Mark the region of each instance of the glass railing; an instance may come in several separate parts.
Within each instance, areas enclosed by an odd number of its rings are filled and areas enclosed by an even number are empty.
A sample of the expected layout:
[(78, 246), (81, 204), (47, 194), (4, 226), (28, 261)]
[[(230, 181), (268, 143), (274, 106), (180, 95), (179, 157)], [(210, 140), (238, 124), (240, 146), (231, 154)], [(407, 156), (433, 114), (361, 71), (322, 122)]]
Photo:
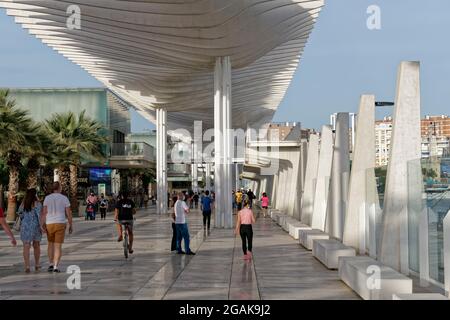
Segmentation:
[(111, 144), (111, 157), (119, 156), (122, 157), (140, 157), (146, 160), (151, 161), (156, 161), (156, 155), (155, 148), (146, 143), (140, 142), (133, 142), (131, 143), (115, 143)]
[(379, 258), (379, 253), (381, 241), (382, 219), (387, 172), (387, 165), (374, 168), (370, 168), (366, 170), (365, 203), (364, 213), (365, 229), (365, 241), (366, 251), (372, 258)]
[[(418, 272), (421, 259), (428, 260), (428, 277), (440, 283), (444, 282), (443, 220), (450, 209), (450, 158), (430, 157), (429, 158), (413, 160), (408, 163), (408, 209), (410, 269)], [(420, 240), (429, 245), (427, 245), (422, 253), (420, 251)]]

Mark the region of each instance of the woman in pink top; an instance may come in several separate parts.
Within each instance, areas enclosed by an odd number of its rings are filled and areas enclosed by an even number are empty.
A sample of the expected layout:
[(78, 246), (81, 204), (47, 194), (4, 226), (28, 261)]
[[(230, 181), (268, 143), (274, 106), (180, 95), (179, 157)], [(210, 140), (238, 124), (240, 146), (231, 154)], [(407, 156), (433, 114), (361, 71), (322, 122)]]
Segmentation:
[(244, 255), (243, 259), (247, 260), (251, 259), (252, 255), (251, 250), (252, 252), (252, 245), (253, 235), (252, 224), (255, 223), (255, 218), (253, 212), (249, 207), (249, 201), (244, 199), (244, 205), (243, 209), (238, 212), (238, 214), (235, 232), (236, 236), (239, 232), (242, 240), (242, 247)]
[(269, 203), (269, 198), (268, 198), (266, 193), (264, 192), (262, 197), (261, 200), (261, 204), (263, 211), (264, 217), (266, 217), (266, 215)]

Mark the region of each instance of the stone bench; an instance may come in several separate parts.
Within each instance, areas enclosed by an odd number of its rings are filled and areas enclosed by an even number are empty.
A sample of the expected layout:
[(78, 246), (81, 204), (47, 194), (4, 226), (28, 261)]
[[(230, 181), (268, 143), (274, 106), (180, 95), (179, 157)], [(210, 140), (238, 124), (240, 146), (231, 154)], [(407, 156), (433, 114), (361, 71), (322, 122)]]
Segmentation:
[(393, 296), (393, 300), (449, 300), (448, 298), (441, 294), (437, 293), (415, 293), (411, 294), (394, 294)]
[(329, 269), (337, 269), (339, 265), (338, 261), (340, 257), (351, 257), (356, 255), (355, 249), (350, 247), (346, 246), (339, 241), (334, 239), (329, 239), (327, 240), (313, 240), (313, 247), (312, 254), (323, 264)]
[(289, 233), (289, 229), (290, 225), (293, 225), (298, 223), (300, 222), (296, 219), (290, 216), (287, 216), (284, 220), (284, 222), (282, 226), (283, 230)]
[(274, 214), (282, 212), (278, 209), (276, 209), (272, 208), (271, 210), (270, 208), (268, 212), (271, 217), (272, 217), (273, 213)]
[[(382, 264), (378, 261), (366, 256), (358, 256), (354, 257), (339, 257), (339, 278), (365, 300), (392, 300), (394, 294), (412, 294), (413, 283), (411, 279), (389, 267)], [(374, 267), (378, 268), (379, 274), (379, 286), (376, 285), (376, 275), (372, 269)]]
[(289, 235), (295, 239), (298, 240), (299, 238), (299, 234), (300, 230), (311, 230), (313, 229), (309, 226), (298, 221), (298, 222), (290, 224), (289, 225)]
[(283, 213), (279, 210), (271, 210), (269, 214), (272, 220), (276, 222), (277, 216)]
[(299, 230), (299, 240), (300, 244), (308, 250), (312, 250), (313, 246), (313, 240), (325, 239), (329, 239), (329, 235), (319, 230), (315, 229), (311, 229), (309, 230)]
[(285, 214), (278, 214), (276, 217), (276, 222), (279, 226), (283, 227), (285, 220), (288, 216)]

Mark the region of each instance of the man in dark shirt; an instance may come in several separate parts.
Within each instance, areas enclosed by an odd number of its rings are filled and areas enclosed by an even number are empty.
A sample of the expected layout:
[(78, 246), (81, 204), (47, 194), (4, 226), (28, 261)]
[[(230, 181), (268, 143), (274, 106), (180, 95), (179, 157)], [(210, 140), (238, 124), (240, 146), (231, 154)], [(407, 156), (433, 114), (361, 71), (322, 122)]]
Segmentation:
[(198, 207), (199, 200), (199, 196), (198, 193), (195, 193), (193, 197), (194, 205), (195, 209), (199, 208)]
[(247, 193), (248, 198), (249, 202), (249, 207), (251, 210), (253, 202), (253, 201), (256, 197), (253, 193), (251, 189), (249, 189)]
[(128, 230), (129, 238), (129, 253), (132, 254), (133, 252), (132, 248), (133, 244), (133, 227), (134, 217), (133, 217), (136, 212), (135, 204), (132, 200), (128, 198), (128, 192), (123, 192), (120, 200), (117, 202), (115, 210), (115, 218), (114, 220), (120, 222), (117, 224), (118, 228), (119, 236), (118, 240), (119, 242), (123, 240), (122, 233), (122, 224), (126, 224)]
[(209, 196), (209, 191), (207, 190), (206, 189), (205, 196), (202, 197), (201, 202), (201, 206), (203, 217), (203, 223), (204, 229), (208, 228), (208, 230), (210, 230), (211, 210), (211, 204), (212, 200)]

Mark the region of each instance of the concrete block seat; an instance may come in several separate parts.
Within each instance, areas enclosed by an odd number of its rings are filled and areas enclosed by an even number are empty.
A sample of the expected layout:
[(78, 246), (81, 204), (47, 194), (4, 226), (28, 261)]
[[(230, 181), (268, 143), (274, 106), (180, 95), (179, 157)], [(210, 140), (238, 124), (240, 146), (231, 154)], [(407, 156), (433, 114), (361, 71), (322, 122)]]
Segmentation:
[(284, 220), (284, 222), (282, 226), (283, 230), (289, 233), (289, 226), (295, 224), (299, 223), (300, 222), (296, 219), (290, 216), (287, 216)]
[(278, 214), (276, 219), (276, 223), (280, 226), (283, 227), (283, 226), (285, 222), (285, 220), (288, 216), (289, 215), (285, 214), (281, 213), (283, 214)]
[(277, 217), (278, 215), (282, 213), (279, 212), (272, 212), (270, 213), (270, 217), (275, 223), (277, 219)]
[[(389, 267), (382, 264), (378, 261), (366, 256), (358, 256), (354, 257), (339, 257), (339, 278), (365, 300), (392, 300), (394, 294), (412, 294), (413, 280)], [(379, 286), (376, 281), (377, 276), (376, 272), (379, 272)]]
[(441, 294), (437, 293), (415, 293), (411, 294), (394, 294), (393, 296), (393, 300), (449, 300), (448, 298)]
[(295, 239), (298, 240), (299, 238), (299, 231), (302, 230), (311, 230), (313, 229), (309, 226), (299, 221), (289, 224), (289, 235)]
[(277, 215), (282, 214), (282, 212), (280, 210), (276, 209), (271, 209), (269, 213), (270, 216), (272, 220), (276, 222), (276, 219)]
[(339, 241), (334, 239), (323, 240), (319, 239), (313, 240), (313, 245), (312, 254), (323, 264), (329, 269), (337, 269), (339, 265), (338, 261), (340, 257), (346, 256), (351, 257), (356, 255), (356, 252), (354, 248), (345, 245)]
[(300, 244), (308, 250), (312, 250), (313, 246), (313, 240), (325, 239), (329, 239), (329, 235), (319, 230), (315, 229), (311, 229), (309, 230), (299, 230), (299, 240)]

